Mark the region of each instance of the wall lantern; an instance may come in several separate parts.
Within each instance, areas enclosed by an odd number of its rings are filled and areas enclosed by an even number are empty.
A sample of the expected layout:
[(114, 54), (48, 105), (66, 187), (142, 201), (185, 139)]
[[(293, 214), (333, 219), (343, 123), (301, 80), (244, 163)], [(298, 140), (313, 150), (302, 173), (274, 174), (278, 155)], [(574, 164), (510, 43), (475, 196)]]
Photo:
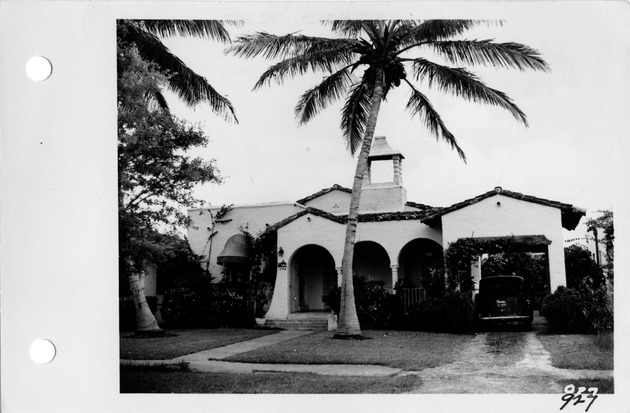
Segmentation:
[(499, 201), (495, 204), (499, 207), (501, 206), (501, 202)]
[(284, 253), (284, 251), (282, 247), (280, 247), (278, 251), (278, 255), (279, 257), (283, 257)]

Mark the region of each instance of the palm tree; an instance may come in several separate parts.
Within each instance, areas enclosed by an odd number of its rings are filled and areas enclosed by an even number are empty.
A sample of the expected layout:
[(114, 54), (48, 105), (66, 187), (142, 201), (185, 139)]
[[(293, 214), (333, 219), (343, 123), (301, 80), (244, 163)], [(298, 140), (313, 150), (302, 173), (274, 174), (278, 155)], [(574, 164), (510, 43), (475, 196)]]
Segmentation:
[[(170, 89), (176, 93), (187, 105), (193, 107), (205, 101), (209, 104), (213, 112), (231, 121), (237, 121), (233, 107), (230, 101), (215, 90), (204, 77), (196, 73), (166, 47), (158, 37), (187, 36), (210, 39), (226, 43), (230, 43), (230, 36), (224, 24), (240, 26), (240, 22), (230, 21), (204, 20), (117, 20), (117, 35), (119, 47), (135, 46), (143, 59), (156, 65), (160, 72), (169, 75), (168, 84)], [(152, 98), (161, 109), (168, 110), (168, 105), (160, 90), (154, 90)]]
[[(341, 128), (349, 149), (353, 155), (360, 149), (354, 178), (346, 232), (342, 265), (342, 293), (337, 338), (350, 338), (361, 335), (354, 299), (352, 276), (352, 264), (361, 189), (381, 103), (391, 90), (403, 84), (409, 87), (411, 94), (406, 106), (412, 116), (418, 116), (436, 139), (445, 141), (465, 161), (465, 154), (428, 99), (408, 78), (421, 82), (426, 86), (475, 102), (493, 105), (507, 110), (519, 121), (527, 125), (526, 116), (505, 93), (491, 88), (485, 84), (473, 73), (459, 65), (486, 65), (523, 70), (529, 69), (545, 71), (549, 68), (537, 51), (519, 43), (499, 43), (489, 40), (461, 40), (453, 39), (483, 22), (467, 20), (414, 20), (364, 21), (325, 21), (340, 38), (311, 37), (295, 34), (277, 36), (262, 32), (240, 37), (228, 51), (238, 56), (249, 58), (261, 55), (267, 58), (282, 60), (267, 69), (255, 85), (255, 89), (274, 81), (281, 83), (286, 79), (311, 71), (321, 71), (328, 74), (320, 83), (304, 93), (297, 103), (295, 114), (300, 124), (306, 123), (327, 106), (345, 96), (341, 117)], [(411, 53), (417, 51), (429, 51), (448, 62), (442, 65)], [(362, 73), (354, 74), (359, 68), (363, 69)]]

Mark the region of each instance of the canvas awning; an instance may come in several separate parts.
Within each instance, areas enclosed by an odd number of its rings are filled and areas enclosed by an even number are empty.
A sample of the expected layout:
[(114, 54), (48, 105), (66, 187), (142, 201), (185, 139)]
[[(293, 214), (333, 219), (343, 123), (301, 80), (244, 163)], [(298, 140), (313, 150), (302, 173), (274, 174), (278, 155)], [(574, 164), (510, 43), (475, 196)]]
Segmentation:
[(243, 234), (236, 234), (228, 239), (222, 251), (217, 257), (217, 264), (222, 265), (233, 263), (242, 263), (246, 262), (250, 259), (249, 246), (247, 240)]

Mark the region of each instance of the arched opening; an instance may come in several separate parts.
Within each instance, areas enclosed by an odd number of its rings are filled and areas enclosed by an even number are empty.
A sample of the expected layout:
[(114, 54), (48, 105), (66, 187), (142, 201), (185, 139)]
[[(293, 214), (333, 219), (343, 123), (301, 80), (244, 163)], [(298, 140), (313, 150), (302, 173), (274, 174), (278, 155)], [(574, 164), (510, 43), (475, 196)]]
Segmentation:
[(405, 245), (402, 249), (399, 255), (399, 259), (398, 280), (403, 303), (406, 311), (418, 303), (426, 300), (429, 296), (434, 295), (439, 288), (439, 284), (442, 283), (440, 275), (432, 276), (432, 270), (443, 267), (443, 251), (441, 245), (434, 241), (427, 239), (414, 239)]
[(322, 297), (327, 294), (331, 287), (337, 286), (337, 278), (334, 260), (330, 253), (324, 248), (318, 245), (307, 245), (298, 249), (291, 260), (290, 265), (290, 311), (292, 312), (325, 310), (328, 307), (322, 302)]
[(437, 242), (427, 239), (414, 239), (405, 245), (401, 251), (399, 257), (399, 270), (398, 274), (401, 285), (406, 288), (420, 288), (427, 287), (426, 281), (429, 276), (432, 269), (443, 266), (443, 252), (442, 248)]
[(384, 248), (378, 243), (371, 241), (362, 241), (355, 244), (354, 248), (353, 265), (353, 274), (356, 274), (368, 276), (372, 279), (383, 283), (384, 288), (392, 289), (392, 280), (390, 262), (389, 256)]
[[(522, 277), (524, 281), (523, 286), (524, 293), (532, 298), (535, 310), (538, 310), (543, 298), (551, 293), (549, 265), (549, 246), (551, 242), (543, 235), (496, 237), (478, 238), (479, 242), (485, 242), (484, 253), (479, 261), (481, 265), (477, 272), (473, 274), (475, 283), (475, 292), (478, 292), (480, 279), (500, 275), (514, 275)], [(509, 243), (508, 247), (498, 248), (492, 243), (501, 243)]]

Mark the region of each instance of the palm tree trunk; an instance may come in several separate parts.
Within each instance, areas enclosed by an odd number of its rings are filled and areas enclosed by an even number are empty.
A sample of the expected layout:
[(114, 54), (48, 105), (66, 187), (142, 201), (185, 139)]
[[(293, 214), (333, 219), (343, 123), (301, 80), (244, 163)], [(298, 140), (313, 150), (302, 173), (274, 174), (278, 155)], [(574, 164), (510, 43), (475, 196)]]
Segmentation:
[(361, 149), (359, 154), (353, 183), (346, 232), (342, 265), (342, 278), (340, 312), (337, 331), (333, 338), (357, 338), (362, 336), (356, 308), (353, 284), (353, 258), (357, 227), (361, 192), (364, 176), (367, 169), (369, 155), (383, 95), (383, 69), (377, 66), (374, 89), (371, 101), (371, 106)]
[(157, 333), (162, 332), (153, 314), (148, 305), (144, 291), (144, 272), (139, 274), (131, 268), (128, 278), (136, 312), (136, 333)]

